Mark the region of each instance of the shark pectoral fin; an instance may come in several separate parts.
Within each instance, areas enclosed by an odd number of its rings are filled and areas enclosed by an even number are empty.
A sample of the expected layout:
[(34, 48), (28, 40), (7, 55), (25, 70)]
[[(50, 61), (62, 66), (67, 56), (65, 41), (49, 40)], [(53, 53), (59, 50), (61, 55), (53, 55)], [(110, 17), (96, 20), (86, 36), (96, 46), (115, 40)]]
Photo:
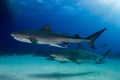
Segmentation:
[(29, 40), (32, 42), (30, 43), (37, 44), (37, 40), (33, 38), (29, 38)]
[(56, 44), (50, 44), (48, 45), (53, 46), (61, 48), (67, 48)]

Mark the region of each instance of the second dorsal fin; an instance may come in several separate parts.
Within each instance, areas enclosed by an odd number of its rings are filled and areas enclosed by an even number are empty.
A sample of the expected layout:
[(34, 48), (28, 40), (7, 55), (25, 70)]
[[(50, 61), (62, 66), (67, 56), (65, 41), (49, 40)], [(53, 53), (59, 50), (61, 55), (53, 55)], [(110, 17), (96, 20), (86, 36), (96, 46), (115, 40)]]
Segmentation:
[(50, 24), (47, 24), (43, 26), (40, 30), (42, 31), (46, 31), (50, 32), (51, 31)]
[(75, 34), (74, 37), (77, 38), (82, 38), (77, 34)]

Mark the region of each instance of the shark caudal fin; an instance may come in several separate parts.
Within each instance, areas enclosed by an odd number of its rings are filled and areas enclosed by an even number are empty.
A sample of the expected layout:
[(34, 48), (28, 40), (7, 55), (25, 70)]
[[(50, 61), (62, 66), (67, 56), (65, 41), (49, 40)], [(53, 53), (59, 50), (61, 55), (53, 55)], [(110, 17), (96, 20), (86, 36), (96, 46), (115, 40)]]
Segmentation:
[(105, 52), (102, 56), (102, 58), (99, 58), (98, 61), (96, 61), (97, 64), (104, 63), (104, 59), (109, 55), (112, 49), (109, 49), (109, 50)]
[(91, 35), (86, 38), (88, 41), (87, 41), (91, 48), (95, 49), (94, 45), (94, 41), (108, 28), (105, 28)]
[(108, 51), (103, 54), (103, 59), (102, 57), (103, 60), (108, 56), (112, 49), (109, 49)]

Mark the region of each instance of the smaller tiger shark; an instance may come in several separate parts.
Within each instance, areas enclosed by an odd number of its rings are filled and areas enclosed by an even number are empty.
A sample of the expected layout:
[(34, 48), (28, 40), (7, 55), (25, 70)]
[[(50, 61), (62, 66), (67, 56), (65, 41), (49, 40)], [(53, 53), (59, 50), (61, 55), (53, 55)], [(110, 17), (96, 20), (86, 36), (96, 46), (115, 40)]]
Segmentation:
[(80, 48), (77, 48), (73, 49), (67, 49), (55, 52), (49, 55), (51, 56), (46, 59), (49, 60), (55, 60), (61, 62), (61, 63), (72, 62), (79, 64), (79, 63), (84, 62), (94, 61), (96, 63), (100, 63), (104, 62), (104, 60), (108, 55), (111, 51), (111, 49), (110, 49), (103, 54), (104, 55), (98, 55), (100, 54), (93, 53), (89, 51), (84, 50)]
[[(88, 43), (90, 46), (90, 47), (94, 49), (95, 48), (93, 42), (94, 44), (94, 41), (107, 29), (105, 28), (91, 35), (86, 38), (82, 38), (77, 34), (74, 36), (70, 36), (56, 33), (52, 32), (49, 24), (48, 24), (44, 26), (39, 30), (31, 30), (16, 32), (12, 33), (11, 36), (16, 40), (23, 42), (37, 44), (48, 44), (48, 45), (57, 47), (66, 48), (69, 42), (70, 43), (76, 43), (80, 44), (80, 42), (84, 41)], [(65, 47), (58, 44), (63, 44), (61, 43), (65, 44)]]

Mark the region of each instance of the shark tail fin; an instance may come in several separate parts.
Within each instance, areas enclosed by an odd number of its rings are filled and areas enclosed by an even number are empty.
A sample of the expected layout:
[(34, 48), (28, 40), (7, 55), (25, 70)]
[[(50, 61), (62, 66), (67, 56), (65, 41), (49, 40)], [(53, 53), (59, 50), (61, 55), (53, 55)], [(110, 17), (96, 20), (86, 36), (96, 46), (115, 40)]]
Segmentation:
[(102, 58), (100, 58), (94, 62), (98, 63), (96, 64), (104, 63), (104, 59), (108, 56), (112, 49), (109, 49), (109, 50), (105, 52), (102, 56)]
[(94, 42), (96, 39), (108, 28), (105, 28), (91, 35), (86, 38), (88, 43), (89, 44), (91, 48), (95, 49)]
[(112, 49), (109, 49), (108, 51), (103, 54), (103, 59), (102, 57), (103, 60), (108, 56)]

